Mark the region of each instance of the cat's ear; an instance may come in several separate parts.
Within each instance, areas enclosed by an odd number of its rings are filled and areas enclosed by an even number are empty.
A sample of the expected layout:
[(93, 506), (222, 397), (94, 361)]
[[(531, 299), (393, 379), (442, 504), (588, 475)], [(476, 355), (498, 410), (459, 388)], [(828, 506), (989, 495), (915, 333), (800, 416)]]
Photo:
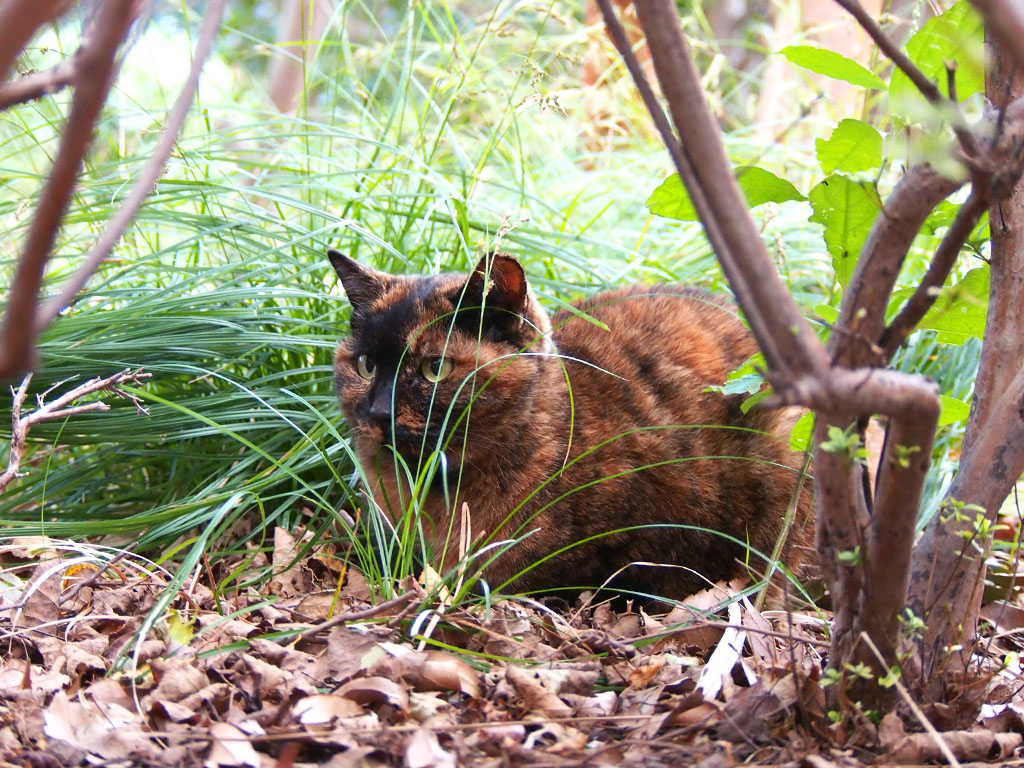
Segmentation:
[[(518, 261), (511, 257), (500, 253), (493, 253), (482, 258), (472, 273), (466, 285), (463, 301), (464, 305), (473, 306), (484, 304), (488, 307), (509, 310), (518, 313), (526, 308), (528, 301), (527, 283), (524, 271)], [(483, 300), (486, 292), (486, 302)]]
[(331, 249), (328, 253), (328, 257), (340, 279), (347, 297), (354, 308), (359, 308), (371, 304), (386, 293), (386, 274), (365, 266), (339, 251)]

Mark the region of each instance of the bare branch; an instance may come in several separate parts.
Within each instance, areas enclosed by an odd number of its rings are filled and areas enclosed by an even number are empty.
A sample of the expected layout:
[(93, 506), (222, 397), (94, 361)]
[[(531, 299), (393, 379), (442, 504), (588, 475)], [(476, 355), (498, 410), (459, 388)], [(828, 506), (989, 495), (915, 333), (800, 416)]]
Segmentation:
[(0, 381), (32, 366), (35, 336), (33, 328), (39, 292), (46, 264), (93, 135), (93, 131), (116, 71), (116, 52), (133, 19), (134, 0), (109, 0), (101, 4), (80, 51), (80, 76), (54, 164), (43, 191), (8, 295), (9, 299), (0, 335)]
[[(992, 244), (990, 276), (991, 284), (984, 341), (971, 414), (962, 447), (960, 466), (941, 513), (928, 524), (914, 553), (910, 608), (926, 623), (920, 680), (928, 696), (942, 694), (945, 676), (936, 673), (952, 661), (965, 661), (972, 651), (984, 580), (985, 560), (990, 543), (976, 527), (979, 513), (990, 522), (995, 520), (1001, 504), (1024, 471), (1024, 337), (1020, 331), (1024, 322), (1024, 186), (1018, 179), (1011, 193), (989, 210)], [(993, 46), (994, 60), (987, 81), (987, 96), (1001, 110), (992, 165), (1008, 178), (1019, 171), (1019, 150), (1024, 130), (1019, 124), (1024, 86), (1019, 62), (999, 46)], [(1007, 181), (994, 179), (995, 197), (1005, 197), (1001, 190)], [(960, 647), (963, 653), (951, 657), (947, 649)], [(996, 34), (992, 17), (988, 29)]]
[(77, 56), (71, 56), (52, 68), (44, 71), (35, 72), (23, 76), (13, 81), (0, 86), (0, 110), (6, 109), (14, 105), (41, 98), (54, 93), (74, 83), (78, 73)]
[(884, 328), (885, 310), (906, 256), (922, 225), (934, 207), (960, 186), (964, 180), (953, 181), (941, 176), (928, 164), (911, 167), (893, 190), (866, 241), (845, 297), (837, 327), (843, 331), (833, 335), (830, 344), (836, 364), (853, 367), (881, 362), (881, 350), (875, 345)]
[(825, 351), (781, 281), (756, 228), (725, 152), (719, 128), (710, 111), (686, 42), (681, 32), (677, 10), (673, 0), (651, 0), (636, 5), (639, 20), (645, 32), (657, 75), (681, 140), (683, 152), (689, 162), (678, 169), (696, 206), (700, 198), (693, 198), (693, 190), (702, 189), (707, 205), (697, 210), (709, 233), (720, 237), (721, 242), (712, 243), (726, 276), (750, 322), (752, 331), (772, 368), (794, 372), (822, 371), (829, 365)]
[(94, 378), (65, 393), (50, 403), (44, 403), (42, 394), (37, 397), (38, 405), (35, 411), (22, 416), (22, 410), (32, 376), (31, 372), (25, 376), (18, 390), (14, 391), (12, 407), (12, 434), (8, 466), (0, 476), (0, 492), (18, 476), (29, 430), (38, 423), (64, 418), (89, 412), (108, 411), (110, 406), (101, 401), (78, 405), (71, 404), (83, 397), (103, 390), (129, 397), (139, 408), (140, 404), (137, 399), (122, 392), (118, 387), (127, 382), (138, 384), (151, 375), (138, 370), (127, 369), (108, 378)]
[(885, 360), (889, 360), (914, 329), (934, 303), (942, 286), (949, 275), (964, 244), (983, 214), (987, 205), (986, 196), (973, 191), (962, 206), (935, 253), (927, 272), (913, 294), (881, 336), (879, 342)]
[(905, 53), (886, 36), (877, 23), (858, 0), (835, 0), (835, 2), (851, 14), (886, 56), (901, 70), (929, 102), (936, 105), (945, 104), (951, 108), (955, 116), (953, 129), (964, 151), (973, 157), (977, 152), (977, 146), (973, 135), (966, 126), (966, 122), (951, 91), (949, 99), (944, 98), (937, 85), (924, 74), (909, 58)]
[(925, 75), (909, 58), (900, 47), (893, 43), (858, 0), (835, 0), (835, 2), (851, 14), (877, 45), (880, 51), (888, 57), (907, 77), (930, 102), (936, 103), (942, 101), (943, 97), (936, 84)]
[(102, 262), (106, 259), (135, 217), (163, 170), (190, 109), (204, 64), (212, 49), (227, 0), (211, 0), (204, 20), (201, 34), (195, 50), (189, 76), (169, 114), (166, 126), (159, 142), (127, 198), (91, 250), (84, 258), (75, 273), (61, 286), (59, 294), (41, 308), (34, 322), (34, 333), (38, 334), (48, 327), (64, 308), (70, 304)]
[(22, 51), (38, 29), (46, 23), (55, 19), (64, 13), (69, 4), (66, 0), (59, 2), (45, 2), (41, 0), (8, 0), (0, 6), (0, 80), (4, 79), (16, 58)]

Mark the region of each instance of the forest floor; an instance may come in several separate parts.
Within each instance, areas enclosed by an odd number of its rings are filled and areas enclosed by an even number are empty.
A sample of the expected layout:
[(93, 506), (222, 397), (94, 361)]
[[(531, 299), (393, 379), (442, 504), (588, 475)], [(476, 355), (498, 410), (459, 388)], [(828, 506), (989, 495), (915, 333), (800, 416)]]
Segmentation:
[(391, 600), (373, 604), (364, 578), (324, 547), (295, 562), (296, 541), (279, 528), (271, 564), (281, 567), (262, 593), (215, 595), (206, 568), (178, 589), (155, 569), (124, 555), (100, 571), (81, 555), (46, 539), (11, 541), (1, 547), (0, 618), (8, 644), (0, 669), (0, 766), (356, 766), (681, 766), (786, 765), (809, 768), (947, 762), (1023, 765), (1024, 683), (1013, 642), (1024, 623), (1024, 611), (1007, 602), (985, 608), (992, 624), (978, 661), (984, 706), (973, 728), (948, 730), (953, 706), (920, 712), (840, 719), (826, 704), (827, 615), (759, 610), (732, 585), (719, 584), (663, 615), (602, 603), (499, 601), (486, 608), (456, 608), (429, 600), (421, 583)]

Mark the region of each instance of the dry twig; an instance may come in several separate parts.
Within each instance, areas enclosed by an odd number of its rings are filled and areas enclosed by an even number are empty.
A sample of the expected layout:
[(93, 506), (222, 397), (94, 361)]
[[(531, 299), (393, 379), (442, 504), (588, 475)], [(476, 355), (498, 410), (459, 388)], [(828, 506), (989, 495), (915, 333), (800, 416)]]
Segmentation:
[(43, 402), (45, 395), (37, 395), (37, 409), (27, 414), (21, 415), (32, 376), (31, 372), (25, 376), (17, 390), (12, 389), (13, 398), (12, 411), (12, 433), (9, 462), (6, 469), (0, 476), (0, 492), (18, 476), (20, 465), (24, 455), (28, 433), (33, 426), (44, 421), (50, 421), (84, 413), (106, 411), (110, 408), (104, 401), (98, 401), (80, 405), (73, 405), (79, 398), (101, 391), (111, 392), (131, 400), (141, 412), (147, 413), (138, 399), (120, 389), (120, 385), (129, 382), (137, 384), (152, 375), (138, 370), (127, 369), (107, 378), (94, 378), (65, 393), (50, 403)]

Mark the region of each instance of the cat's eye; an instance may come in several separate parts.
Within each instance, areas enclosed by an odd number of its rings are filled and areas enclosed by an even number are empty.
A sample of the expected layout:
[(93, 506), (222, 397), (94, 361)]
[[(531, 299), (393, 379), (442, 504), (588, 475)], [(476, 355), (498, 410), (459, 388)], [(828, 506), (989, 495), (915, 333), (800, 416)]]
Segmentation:
[(369, 358), (367, 354), (362, 354), (357, 358), (356, 365), (357, 371), (362, 378), (369, 380), (373, 378), (375, 371), (375, 364), (373, 360)]
[(450, 375), (453, 369), (453, 362), (448, 358), (440, 357), (434, 358), (427, 358), (423, 360), (421, 367), (422, 374), (429, 382), (434, 383), (444, 380)]

